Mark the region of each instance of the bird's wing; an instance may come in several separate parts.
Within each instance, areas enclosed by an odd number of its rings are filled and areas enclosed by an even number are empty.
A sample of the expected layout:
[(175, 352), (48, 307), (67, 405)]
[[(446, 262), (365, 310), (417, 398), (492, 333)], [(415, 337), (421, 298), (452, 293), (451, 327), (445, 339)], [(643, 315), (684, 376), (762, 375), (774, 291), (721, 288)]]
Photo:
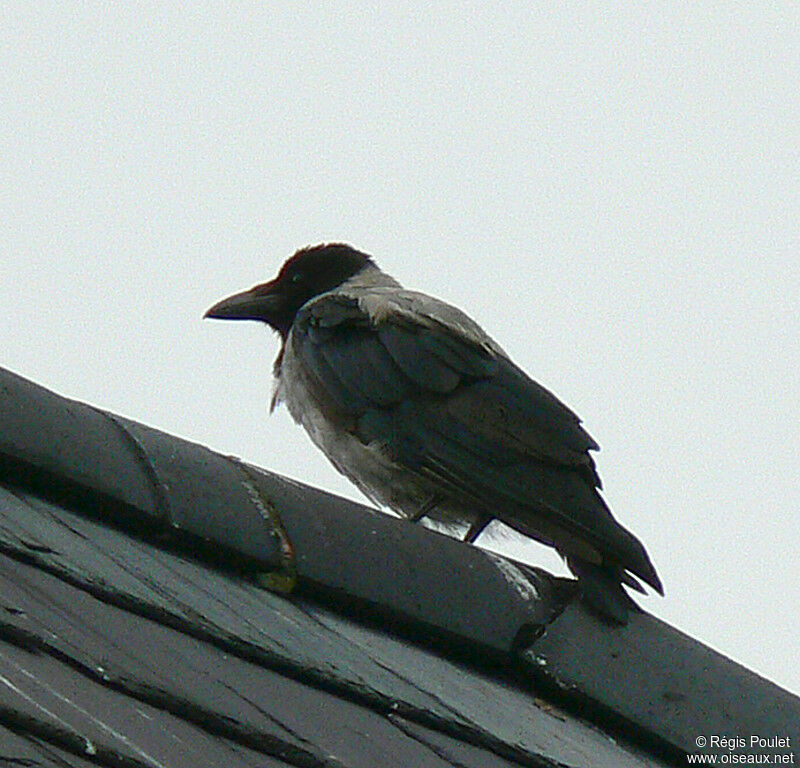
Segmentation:
[(639, 542), (616, 523), (598, 493), (599, 480), (589, 451), (598, 445), (582, 428), (578, 417), (549, 392), (526, 376), (475, 323), (453, 307), (424, 296), (394, 289), (359, 295), (329, 293), (308, 304), (297, 316), (292, 333), (292, 345), (313, 385), (364, 444), (380, 443), (396, 463), (503, 520), (539, 515), (551, 530), (571, 535), (595, 550), (600, 561), (607, 555), (649, 581), (631, 552)]
[(363, 295), (329, 293), (311, 303), (297, 315), (293, 332), (293, 347), (307, 369), (340, 411), (356, 417), (376, 408), (395, 411), (405, 403), (430, 402), (442, 406), (443, 414), (462, 422), (478, 435), (502, 448), (558, 465), (593, 467), (589, 450), (597, 449), (597, 444), (580, 425), (580, 419), (551, 393), (525, 375), (477, 324), (454, 307), (426, 296), (408, 291), (376, 290)]

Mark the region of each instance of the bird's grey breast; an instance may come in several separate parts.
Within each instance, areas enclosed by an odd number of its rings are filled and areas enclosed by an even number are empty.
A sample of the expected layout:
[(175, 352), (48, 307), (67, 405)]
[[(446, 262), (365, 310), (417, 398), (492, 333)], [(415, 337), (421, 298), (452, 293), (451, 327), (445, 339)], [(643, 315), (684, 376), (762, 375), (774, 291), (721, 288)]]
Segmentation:
[(349, 429), (345, 418), (335, 412), (325, 395), (324, 387), (314, 380), (313, 374), (306, 368), (296, 348), (298, 341), (293, 333), (289, 333), (280, 369), (277, 375), (274, 403), (284, 403), (293, 419), (304, 428), (312, 441), (326, 456), (338, 471), (347, 477), (374, 503), (398, 509), (409, 503), (409, 499), (417, 496), (411, 477), (404, 483), (403, 473), (389, 457), (384, 447), (378, 444), (365, 444)]
[[(277, 376), (275, 402), (284, 402), (294, 420), (299, 423), (338, 470), (352, 481), (372, 500), (408, 515), (430, 498), (432, 491), (429, 484), (416, 471), (393, 460), (390, 447), (380, 440), (369, 440), (359, 428), (358, 419), (366, 413), (356, 405), (343, 411), (341, 401), (331, 397), (331, 392), (341, 393), (342, 381), (356, 381), (369, 374), (367, 370), (355, 370), (360, 364), (360, 356), (341, 355), (336, 358), (340, 365), (351, 366), (347, 371), (335, 370), (316, 361), (314, 346), (329, 333), (341, 340), (352, 334), (351, 341), (366, 329), (376, 330), (371, 343), (378, 343), (379, 328), (388, 325), (410, 323), (419, 327), (441, 326), (496, 355), (505, 354), (475, 322), (454, 307), (422, 294), (405, 290), (396, 285), (366, 285), (357, 282), (322, 295), (309, 302), (301, 309), (288, 336)], [(464, 519), (464, 512), (454, 513), (440, 509), (442, 517)], [(428, 354), (421, 346), (419, 355)], [(401, 407), (401, 400), (391, 407)]]

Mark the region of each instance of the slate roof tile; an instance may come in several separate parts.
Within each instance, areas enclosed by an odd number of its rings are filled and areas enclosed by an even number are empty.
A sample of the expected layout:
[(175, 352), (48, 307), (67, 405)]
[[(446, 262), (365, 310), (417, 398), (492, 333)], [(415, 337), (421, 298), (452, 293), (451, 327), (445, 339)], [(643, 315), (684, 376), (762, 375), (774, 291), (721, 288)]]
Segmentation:
[(643, 612), (624, 628), (602, 625), (574, 601), (573, 583), (488, 553), (95, 408), (67, 400), (0, 369), (0, 728), (7, 729), (12, 757), (46, 764), (156, 765), (462, 766), (559, 765), (630, 766), (684, 764), (698, 730), (710, 733), (778, 733), (800, 742), (800, 700)]

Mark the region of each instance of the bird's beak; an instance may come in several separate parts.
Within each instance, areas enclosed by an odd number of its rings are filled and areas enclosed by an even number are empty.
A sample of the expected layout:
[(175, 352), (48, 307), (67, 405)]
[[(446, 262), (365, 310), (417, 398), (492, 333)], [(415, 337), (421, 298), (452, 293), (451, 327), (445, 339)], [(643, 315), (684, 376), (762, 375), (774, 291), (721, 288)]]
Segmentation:
[(282, 311), (285, 302), (281, 294), (273, 283), (266, 283), (221, 300), (206, 311), (204, 317), (217, 319), (240, 320), (253, 320), (268, 321)]

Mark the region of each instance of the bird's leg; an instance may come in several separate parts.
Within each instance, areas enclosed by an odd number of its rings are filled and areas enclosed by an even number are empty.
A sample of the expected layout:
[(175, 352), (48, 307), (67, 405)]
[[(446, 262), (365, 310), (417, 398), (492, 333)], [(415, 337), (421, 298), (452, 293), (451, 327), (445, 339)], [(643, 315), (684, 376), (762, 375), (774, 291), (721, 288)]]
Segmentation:
[(473, 543), (492, 520), (493, 516), (486, 513), (480, 513), (471, 524), (464, 538), (465, 543)]
[(412, 522), (417, 522), (430, 513), (441, 501), (441, 497), (435, 494), (433, 494), (422, 504), (420, 506), (414, 514), (407, 518)]

